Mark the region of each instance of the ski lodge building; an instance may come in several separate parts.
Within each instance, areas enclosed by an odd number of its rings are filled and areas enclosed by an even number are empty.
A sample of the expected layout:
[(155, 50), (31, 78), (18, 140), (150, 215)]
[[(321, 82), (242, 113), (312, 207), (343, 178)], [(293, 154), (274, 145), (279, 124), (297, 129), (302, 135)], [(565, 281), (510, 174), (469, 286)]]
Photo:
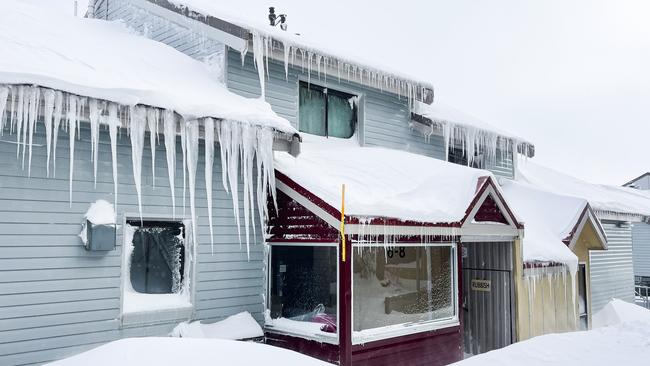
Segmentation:
[(436, 101), (432, 84), (388, 70), (385, 66), (360, 63), (275, 28), (231, 18), (221, 4), (187, 0), (93, 0), (86, 19), (63, 17), (14, 0), (0, 4), (0, 47), (7, 56), (0, 59), (0, 263), (0, 364), (27, 365), (57, 360), (122, 337), (166, 336), (178, 323), (190, 320), (210, 323), (247, 310), (264, 327), (264, 341), (340, 365), (446, 364), (540, 334), (590, 327), (590, 316), (611, 296), (633, 299), (630, 222), (650, 217), (650, 201), (640, 201), (627, 191), (575, 182), (530, 163), (518, 163), (518, 155), (534, 158), (535, 145)]

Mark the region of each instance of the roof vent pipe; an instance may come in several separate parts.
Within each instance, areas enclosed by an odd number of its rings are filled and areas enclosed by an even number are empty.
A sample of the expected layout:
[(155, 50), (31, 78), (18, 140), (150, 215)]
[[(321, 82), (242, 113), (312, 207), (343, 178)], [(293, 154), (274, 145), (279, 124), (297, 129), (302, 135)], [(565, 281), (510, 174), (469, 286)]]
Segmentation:
[(271, 26), (275, 26), (279, 24), (281, 29), (284, 31), (288, 30), (287, 29), (287, 22), (286, 24), (287, 15), (285, 14), (276, 14), (275, 11), (275, 7), (269, 7), (269, 16), (268, 14), (269, 21)]

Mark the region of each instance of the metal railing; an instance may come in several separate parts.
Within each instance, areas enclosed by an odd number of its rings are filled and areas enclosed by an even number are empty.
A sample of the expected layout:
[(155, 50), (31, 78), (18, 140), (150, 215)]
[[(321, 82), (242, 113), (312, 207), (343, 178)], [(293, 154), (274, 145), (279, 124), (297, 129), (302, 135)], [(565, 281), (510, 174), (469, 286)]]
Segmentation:
[(636, 304), (644, 307), (650, 309), (650, 287), (647, 286), (635, 285), (635, 302)]

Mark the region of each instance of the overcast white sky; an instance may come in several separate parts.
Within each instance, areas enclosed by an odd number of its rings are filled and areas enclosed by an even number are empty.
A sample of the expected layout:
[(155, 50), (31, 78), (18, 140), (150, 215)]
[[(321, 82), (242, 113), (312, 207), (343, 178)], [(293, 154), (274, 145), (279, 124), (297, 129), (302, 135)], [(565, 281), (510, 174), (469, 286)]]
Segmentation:
[[(650, 169), (650, 0), (432, 0), (316, 1), (294, 0), (240, 0), (236, 2), (223, 2), (230, 8), (239, 7), (246, 17), (259, 13), (260, 23), (265, 21), (268, 6), (275, 6), (279, 12), (288, 13), (289, 31), (305, 34), (329, 34), (329, 42), (344, 50), (369, 57), (381, 57), (381, 63), (418, 75), (434, 84), (439, 100), (528, 139), (537, 145), (535, 161), (593, 182), (621, 184)], [(50, 0), (66, 5), (74, 0)]]

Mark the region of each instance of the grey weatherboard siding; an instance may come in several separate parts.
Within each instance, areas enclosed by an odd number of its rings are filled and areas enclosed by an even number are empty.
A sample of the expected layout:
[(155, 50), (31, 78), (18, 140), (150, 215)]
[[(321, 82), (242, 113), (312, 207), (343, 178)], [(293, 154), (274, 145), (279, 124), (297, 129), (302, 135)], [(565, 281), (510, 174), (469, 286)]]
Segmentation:
[[(39, 120), (34, 138), (31, 179), (16, 156), (15, 134), (0, 136), (0, 365), (38, 364), (72, 355), (109, 341), (132, 336), (166, 335), (178, 321), (152, 318), (151, 325), (122, 326), (120, 321), (121, 285), (122, 228), (117, 229), (117, 249), (104, 255), (85, 251), (78, 236), (84, 215), (91, 202), (101, 198), (113, 203), (113, 181), (109, 137), (105, 128), (101, 128), (97, 189), (93, 185), (92, 164), (90, 160), (90, 134), (87, 123), (82, 124), (81, 141), (76, 141), (72, 207), (68, 200), (69, 135), (61, 130), (58, 141), (56, 178), (46, 178), (45, 126)], [(211, 251), (207, 218), (203, 157), (197, 168), (196, 202), (198, 219), (198, 259), (194, 319), (216, 320), (246, 310), (252, 313), (258, 321), (262, 321), (263, 246), (252, 244), (250, 261), (239, 243), (231, 199), (221, 186), (221, 169), (217, 145), (213, 177), (213, 206), (215, 239), (214, 256)], [(156, 154), (156, 188), (152, 187), (151, 160), (147, 136), (142, 167), (144, 215), (171, 215), (172, 211), (164, 143), (158, 146)], [(138, 209), (131, 163), (130, 140), (123, 129), (118, 145), (118, 224), (126, 213), (137, 215)], [(176, 198), (178, 215), (183, 215), (181, 149), (179, 140), (177, 144)], [(202, 142), (198, 153), (203, 154)], [(189, 216), (189, 193), (187, 211)]]
[[(299, 128), (298, 113), (298, 81), (303, 80), (330, 87), (361, 96), (359, 139), (366, 146), (378, 146), (406, 151), (445, 160), (444, 139), (439, 135), (434, 135), (428, 141), (418, 132), (409, 128), (410, 112), (406, 98), (374, 88), (328, 76), (320, 75), (313, 69), (310, 77), (301, 67), (289, 65), (289, 76), (286, 75), (283, 62), (269, 60), (270, 71), (266, 81), (266, 99), (276, 113), (290, 121), (294, 127)], [(194, 20), (187, 19), (184, 23), (165, 20), (139, 6), (141, 0), (130, 2), (126, 0), (104, 0), (97, 2), (98, 6), (95, 10), (95, 16), (100, 19), (123, 20), (132, 28), (152, 39), (167, 44), (188, 55), (201, 61), (210, 55), (224, 53), (224, 45), (204, 34), (199, 34), (189, 29), (188, 24)], [(240, 52), (226, 47), (225, 65), (225, 79), (229, 90), (246, 97), (259, 97), (261, 93), (258, 74), (253, 63), (252, 52), (248, 52), (243, 65)], [(514, 166), (511, 157), (499, 159), (495, 164), (489, 164), (486, 168), (498, 176), (514, 178)]]
[(613, 298), (617, 298), (632, 303), (634, 302), (634, 280), (632, 250), (632, 230), (629, 222), (603, 220), (602, 224), (607, 236), (608, 249), (604, 251), (590, 251), (590, 274), (592, 298), (591, 308), (592, 314), (600, 310)]
[(650, 277), (650, 224), (638, 222), (640, 223), (634, 223), (632, 229), (633, 250), (634, 270), (634, 276)]

